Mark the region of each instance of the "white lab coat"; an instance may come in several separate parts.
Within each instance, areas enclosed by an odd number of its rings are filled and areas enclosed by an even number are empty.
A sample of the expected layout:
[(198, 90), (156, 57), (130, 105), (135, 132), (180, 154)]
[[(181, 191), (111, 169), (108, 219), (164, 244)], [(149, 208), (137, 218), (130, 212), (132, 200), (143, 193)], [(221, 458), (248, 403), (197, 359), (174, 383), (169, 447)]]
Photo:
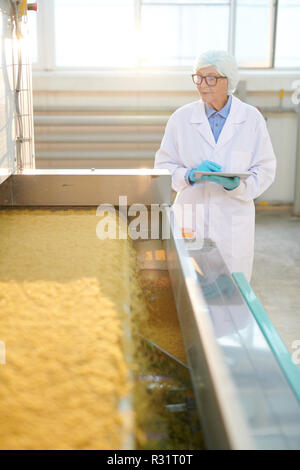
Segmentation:
[[(220, 135), (216, 143), (206, 115), (204, 103), (199, 100), (183, 106), (176, 110), (169, 118), (160, 147), (155, 156), (155, 168), (168, 169), (172, 176), (172, 187), (178, 193), (173, 206), (188, 204), (192, 206), (193, 227), (198, 237), (211, 238), (216, 244), (230, 272), (243, 272), (249, 282), (252, 270), (254, 250), (255, 209), (253, 200), (262, 194), (274, 181), (276, 166), (276, 160), (264, 118), (256, 108), (232, 96), (231, 109)], [(186, 183), (184, 176), (187, 170), (197, 167), (203, 160), (211, 160), (221, 165), (223, 171), (238, 172), (250, 171), (252, 175), (245, 180), (241, 180), (239, 186), (230, 192), (218, 184), (210, 181), (199, 182), (191, 186)], [(186, 228), (186, 222), (181, 219), (181, 226)]]

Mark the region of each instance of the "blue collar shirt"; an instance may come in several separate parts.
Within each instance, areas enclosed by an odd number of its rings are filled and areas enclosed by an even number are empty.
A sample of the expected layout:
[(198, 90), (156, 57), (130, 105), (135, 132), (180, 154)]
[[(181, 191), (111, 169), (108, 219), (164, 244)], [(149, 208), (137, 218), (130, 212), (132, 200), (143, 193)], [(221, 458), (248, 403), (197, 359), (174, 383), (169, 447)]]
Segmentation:
[(215, 142), (217, 142), (220, 134), (230, 111), (232, 99), (232, 95), (229, 95), (226, 103), (223, 108), (222, 108), (218, 111), (212, 108), (206, 103), (205, 104), (205, 111), (213, 134), (215, 139)]

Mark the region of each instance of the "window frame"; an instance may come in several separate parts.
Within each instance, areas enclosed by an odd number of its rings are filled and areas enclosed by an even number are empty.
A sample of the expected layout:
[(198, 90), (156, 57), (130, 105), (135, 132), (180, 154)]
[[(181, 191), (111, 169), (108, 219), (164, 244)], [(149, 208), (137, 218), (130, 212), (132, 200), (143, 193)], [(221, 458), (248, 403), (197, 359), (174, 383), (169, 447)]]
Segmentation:
[[(176, 65), (178, 66), (147, 66), (141, 64), (141, 58), (138, 58), (136, 65), (131, 67), (109, 66), (71, 66), (57, 66), (55, 62), (55, 11), (54, 0), (39, 0), (39, 8), (37, 20), (38, 61), (32, 65), (34, 71), (62, 72), (64, 71), (68, 72), (72, 71), (77, 72), (106, 72), (113, 71), (117, 69), (125, 72), (138, 69), (144, 72), (171, 71), (189, 71), (191, 67)], [(277, 20), (278, 16), (279, 0), (271, 0), (271, 12), (270, 16), (271, 28), (271, 35), (269, 57), (269, 65), (263, 66), (256, 66), (244, 64), (239, 66), (240, 70), (248, 71), (253, 70), (262, 71), (266, 70), (281, 71), (299, 71), (300, 67), (275, 67), (276, 41)], [(235, 55), (236, 29), (237, 0), (229, 0), (228, 50), (231, 54)], [(141, 22), (142, 3), (147, 3), (147, 0), (134, 0), (135, 6), (135, 18), (134, 20), (135, 28), (138, 32)], [(173, 4), (179, 5), (174, 2)]]

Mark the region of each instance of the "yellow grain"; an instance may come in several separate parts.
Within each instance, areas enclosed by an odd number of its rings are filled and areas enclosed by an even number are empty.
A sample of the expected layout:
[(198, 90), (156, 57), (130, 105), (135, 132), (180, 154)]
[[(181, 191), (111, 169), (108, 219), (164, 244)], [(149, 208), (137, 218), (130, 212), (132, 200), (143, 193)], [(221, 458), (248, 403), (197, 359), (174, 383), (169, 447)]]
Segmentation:
[(122, 349), (124, 305), (128, 296), (126, 277), (130, 272), (129, 242), (125, 240), (99, 240), (96, 236), (96, 227), (98, 220), (95, 209), (81, 210), (0, 210), (0, 339), (6, 343), (6, 364), (0, 366), (0, 449), (116, 449), (122, 447), (122, 420), (118, 408), (120, 398), (129, 394), (128, 369)]

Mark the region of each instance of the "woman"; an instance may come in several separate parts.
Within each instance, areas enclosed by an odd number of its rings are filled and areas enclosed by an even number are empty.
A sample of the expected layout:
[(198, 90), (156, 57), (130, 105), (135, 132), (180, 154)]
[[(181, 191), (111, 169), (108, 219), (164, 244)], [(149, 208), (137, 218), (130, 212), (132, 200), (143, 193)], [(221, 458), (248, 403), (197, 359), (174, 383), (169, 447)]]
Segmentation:
[[(195, 60), (192, 78), (202, 99), (178, 108), (169, 118), (161, 145), (155, 156), (155, 168), (164, 168), (169, 170), (172, 176), (172, 187), (178, 193), (173, 206), (179, 205), (183, 208), (185, 204), (193, 204), (193, 229), (198, 236), (212, 239), (216, 244), (230, 272), (243, 272), (249, 282), (251, 278), (254, 250), (255, 208), (253, 200), (262, 194), (274, 181), (276, 166), (276, 160), (264, 118), (255, 107), (245, 103), (232, 95), (238, 83), (238, 70), (235, 58), (223, 51), (207, 51)], [(252, 175), (243, 181), (237, 177), (228, 178), (217, 175), (219, 171), (240, 173), (249, 171)], [(214, 171), (216, 175), (204, 176), (199, 179), (195, 176), (195, 171)]]

